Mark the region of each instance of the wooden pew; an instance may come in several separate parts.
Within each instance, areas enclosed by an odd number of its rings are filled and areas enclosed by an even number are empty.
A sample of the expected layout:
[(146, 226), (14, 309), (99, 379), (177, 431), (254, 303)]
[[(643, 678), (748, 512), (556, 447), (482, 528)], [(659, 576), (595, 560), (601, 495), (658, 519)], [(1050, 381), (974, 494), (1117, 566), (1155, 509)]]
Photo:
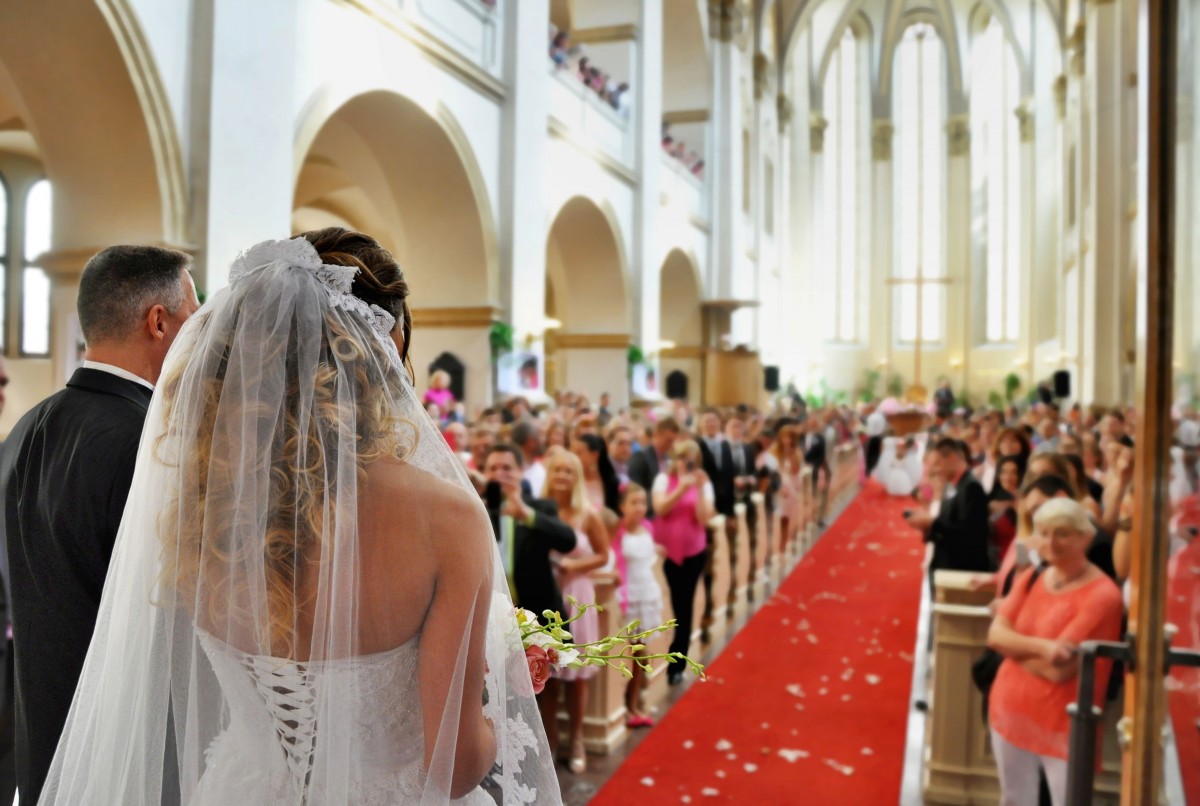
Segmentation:
[[(995, 804), (999, 802), (999, 784), (988, 732), (982, 716), (982, 696), (973, 683), (970, 668), (986, 647), (986, 635), (992, 619), (987, 606), (993, 596), (991, 592), (970, 590), (971, 572), (939, 571), (935, 573), (934, 644), (929, 690), (924, 755), (926, 759), (922, 784), (925, 804)], [(1105, 713), (1105, 739), (1101, 772), (1096, 779), (1095, 804), (1115, 804), (1119, 802), (1120, 759), (1115, 727), (1121, 708), (1119, 703), (1109, 703)]]

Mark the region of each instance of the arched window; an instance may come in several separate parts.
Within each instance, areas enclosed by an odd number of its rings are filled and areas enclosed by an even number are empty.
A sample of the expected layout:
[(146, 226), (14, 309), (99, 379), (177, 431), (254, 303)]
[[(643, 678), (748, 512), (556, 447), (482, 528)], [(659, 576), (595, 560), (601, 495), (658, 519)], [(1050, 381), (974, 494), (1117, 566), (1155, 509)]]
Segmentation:
[(829, 303), (821, 306), (824, 312), (824, 334), (827, 340), (852, 342), (858, 339), (857, 307), (860, 275), (859, 222), (859, 184), (862, 120), (859, 88), (862, 83), (859, 59), (860, 49), (854, 33), (847, 28), (830, 62), (824, 88), (824, 98), (828, 124), (825, 132), (824, 145), (821, 212), (824, 220), (820, 229), (823, 258), (820, 271), (825, 287), (821, 298)]
[(52, 194), (49, 181), (42, 178), (31, 187), (26, 198), (26, 214), (24, 264), (21, 279), (21, 304), (20, 353), (26, 356), (47, 356), (50, 349), (50, 334), (51, 286), (48, 274), (37, 262), (50, 249), (51, 241)]
[(906, 30), (895, 51), (895, 82), (893, 108), (896, 121), (897, 147), (895, 151), (896, 214), (895, 219), (897, 252), (894, 267), (894, 310), (895, 336), (901, 343), (940, 342), (945, 336), (945, 300), (944, 199), (946, 143), (943, 45), (934, 27), (918, 22)]
[(972, 228), (983, 248), (978, 252), (983, 258), (981, 279), (986, 293), (984, 338), (988, 343), (1013, 343), (1019, 338), (1020, 316), (1020, 162), (1019, 157), (1020, 123), (1015, 113), (1019, 102), (1019, 76), (1015, 57), (998, 20), (993, 17), (975, 42), (973, 49), (971, 86), (973, 130), (972, 173), (975, 178), (976, 218)]

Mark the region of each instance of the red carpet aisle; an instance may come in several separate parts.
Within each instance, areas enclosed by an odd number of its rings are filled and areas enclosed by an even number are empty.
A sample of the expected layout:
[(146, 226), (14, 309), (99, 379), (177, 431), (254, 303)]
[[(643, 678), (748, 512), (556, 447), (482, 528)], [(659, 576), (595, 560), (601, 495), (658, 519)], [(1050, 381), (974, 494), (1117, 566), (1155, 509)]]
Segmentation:
[(903, 502), (887, 499), (876, 486), (863, 491), (767, 603), (709, 668), (707, 682), (698, 682), (670, 711), (598, 794), (592, 804), (625, 804), (629, 802), (787, 804), (890, 804), (899, 800), (921, 581), (921, 538), (902, 523)]
[[(1200, 806), (1200, 702), (1200, 669), (1176, 668), (1168, 679), (1168, 698), (1186, 801), (1189, 806)], [(1173, 644), (1180, 649), (1200, 649), (1200, 545), (1192, 545), (1186, 555), (1177, 557), (1172, 561), (1175, 567), (1168, 593), (1168, 621), (1181, 628)]]

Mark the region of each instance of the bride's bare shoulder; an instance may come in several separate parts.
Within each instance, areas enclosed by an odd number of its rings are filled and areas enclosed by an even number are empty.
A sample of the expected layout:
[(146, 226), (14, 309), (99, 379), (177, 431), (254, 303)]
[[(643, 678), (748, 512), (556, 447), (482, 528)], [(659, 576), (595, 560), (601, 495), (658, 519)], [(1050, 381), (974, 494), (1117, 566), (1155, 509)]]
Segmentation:
[(426, 531), (431, 535), (456, 535), (456, 543), (473, 542), (482, 547), (490, 548), (492, 538), (490, 521), (479, 497), (473, 490), (455, 482), (449, 481), (410, 464), (389, 461), (376, 463), (368, 469), (364, 492), (370, 507), (391, 518), (402, 519), (410, 524), (426, 523), (429, 527)]

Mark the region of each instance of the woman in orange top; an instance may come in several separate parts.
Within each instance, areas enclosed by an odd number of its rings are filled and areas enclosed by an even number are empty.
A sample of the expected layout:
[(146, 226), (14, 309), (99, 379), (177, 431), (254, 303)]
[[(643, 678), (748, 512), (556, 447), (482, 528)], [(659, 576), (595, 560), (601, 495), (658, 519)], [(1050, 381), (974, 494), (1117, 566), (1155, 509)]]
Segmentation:
[[(1065, 803), (1069, 730), (1067, 707), (1076, 697), (1077, 646), (1086, 640), (1118, 640), (1123, 608), (1119, 588), (1099, 569), (1087, 561), (1086, 550), (1096, 531), (1082, 505), (1068, 498), (1055, 498), (1041, 505), (1033, 519), (1041, 554), (1048, 566), (1036, 579), (1032, 568), (1018, 576), (1009, 595), (1003, 601), (988, 634), (988, 645), (1005, 656), (990, 692), (989, 715), (993, 749), (999, 771), (1002, 804), (1015, 806), (1038, 802), (1038, 767), (1044, 770), (1055, 806)], [(1109, 662), (1099, 661), (1096, 668), (1096, 705), (1102, 707), (1110, 669)]]

